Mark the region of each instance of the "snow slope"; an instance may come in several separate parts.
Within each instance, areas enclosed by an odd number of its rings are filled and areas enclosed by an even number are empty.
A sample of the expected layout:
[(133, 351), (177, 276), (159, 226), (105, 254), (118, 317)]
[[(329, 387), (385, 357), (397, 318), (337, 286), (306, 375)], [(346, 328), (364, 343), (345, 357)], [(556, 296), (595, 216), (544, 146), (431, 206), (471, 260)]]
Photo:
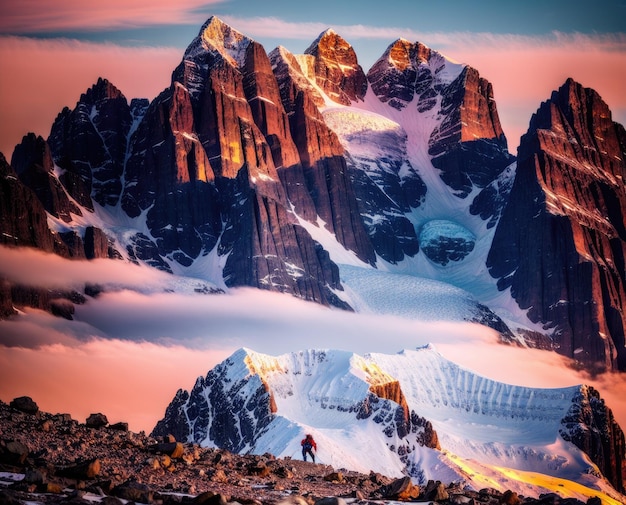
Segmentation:
[[(310, 432), (318, 443), (317, 461), (338, 468), (346, 468), (363, 472), (375, 471), (392, 476), (410, 475), (414, 481), (424, 484), (430, 479), (446, 482), (459, 481), (476, 491), (486, 486), (535, 496), (552, 491), (586, 501), (589, 496), (601, 495), (607, 503), (617, 503), (620, 497), (602, 477), (583, 452), (559, 436), (560, 423), (582, 386), (548, 389), (521, 387), (490, 380), (452, 363), (439, 354), (432, 345), (395, 354), (369, 354), (361, 356), (347, 351), (313, 349), (272, 356), (242, 348), (219, 366), (219, 384), (228, 399), (211, 405), (215, 383), (210, 372), (206, 379), (199, 378), (185, 407), (193, 440), (207, 446), (214, 445), (211, 428), (213, 420), (222, 419), (226, 412), (240, 421), (231, 422), (249, 442), (238, 451), (261, 454), (267, 452), (283, 457), (301, 458), (300, 440)], [(412, 417), (413, 429), (401, 431), (398, 413), (402, 410), (396, 402), (372, 395), (373, 387), (395, 383), (399, 384)], [(431, 421), (439, 439), (441, 450), (423, 446), (420, 437), (425, 432), (420, 417)], [(251, 439), (248, 412), (260, 412), (267, 401), (273, 404), (272, 415), (257, 424)], [(208, 398), (211, 415), (207, 416), (197, 409)], [(269, 398), (259, 394), (259, 387), (269, 393)]]

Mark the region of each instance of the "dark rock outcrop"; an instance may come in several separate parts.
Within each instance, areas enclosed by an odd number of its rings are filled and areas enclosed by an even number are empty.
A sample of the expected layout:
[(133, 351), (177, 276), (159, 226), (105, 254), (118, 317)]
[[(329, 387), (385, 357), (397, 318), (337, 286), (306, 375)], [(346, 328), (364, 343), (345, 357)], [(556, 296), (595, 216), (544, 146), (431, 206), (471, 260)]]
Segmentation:
[(107, 80), (100, 78), (95, 85), (83, 94), (73, 110), (66, 107), (57, 117), (53, 125), (48, 140), (54, 161), (64, 171), (59, 178), (69, 193), (80, 205), (89, 210), (93, 210), (92, 196), (100, 205), (115, 205), (118, 201), (122, 188), (121, 176), (123, 171), (127, 147), (127, 139), (133, 120), (130, 106), (121, 92)]
[(626, 193), (624, 182), (626, 171), (626, 134), (622, 126), (613, 122), (608, 107), (596, 92), (584, 87), (570, 79), (543, 104), (532, 118), (528, 133), (523, 136), (519, 149), (517, 172), (508, 203), (499, 223), (488, 258), (488, 266), (500, 289), (511, 288), (511, 294), (532, 321), (542, 323), (551, 336), (556, 351), (596, 370), (626, 370), (626, 349), (624, 339), (626, 316), (624, 311), (626, 276), (624, 265), (626, 256)]
[(151, 435), (155, 437), (162, 436), (172, 433), (183, 441), (200, 443), (208, 439), (218, 447), (237, 453), (247, 447), (253, 447), (257, 437), (271, 421), (273, 412), (271, 395), (266, 386), (257, 374), (238, 378), (235, 382), (225, 379), (236, 363), (231, 357), (213, 369), (204, 377), (198, 378), (190, 393), (179, 390), (167, 409), (165, 417), (158, 422)]
[(573, 401), (571, 408), (561, 422), (562, 427), (560, 431), (562, 438), (573, 443), (588, 455), (598, 467), (600, 471), (619, 492), (624, 493), (624, 476), (626, 472), (626, 446), (624, 434), (614, 418), (611, 410), (605, 403), (596, 390), (590, 387), (582, 387), (579, 395)]
[(72, 219), (72, 213), (78, 216), (83, 215), (77, 205), (69, 199), (67, 194), (54, 173), (54, 164), (48, 143), (41, 137), (36, 137), (32, 132), (23, 138), (21, 143), (17, 145), (12, 156), (11, 165), (14, 169), (23, 183), (34, 191), (48, 213), (69, 223)]
[(23, 184), (14, 170), (0, 152), (0, 244), (12, 246), (32, 247), (47, 252), (52, 252), (65, 256), (69, 255), (67, 247), (62, 241), (57, 234), (52, 233), (47, 224), (47, 215), (44, 207), (34, 191)]
[(432, 157), (433, 166), (441, 171), (440, 177), (459, 197), (466, 198), (474, 187), (483, 188), (493, 181), (513, 160), (507, 149), (507, 142), (500, 124), (493, 93), (492, 85), (471, 67), (466, 66), (458, 77), (442, 91), (441, 112), (445, 117), (439, 128), (432, 132), (429, 142), (429, 153)]

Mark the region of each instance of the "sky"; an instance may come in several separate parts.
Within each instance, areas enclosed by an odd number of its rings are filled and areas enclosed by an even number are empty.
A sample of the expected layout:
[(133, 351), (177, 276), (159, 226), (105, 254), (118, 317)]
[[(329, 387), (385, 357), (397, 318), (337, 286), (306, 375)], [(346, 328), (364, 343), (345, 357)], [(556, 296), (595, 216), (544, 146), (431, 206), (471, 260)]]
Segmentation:
[[(136, 97), (153, 98), (170, 83), (171, 72), (180, 61), (184, 51), (209, 16), (216, 15), (246, 35), (262, 43), (268, 52), (279, 44), (299, 54), (324, 30), (331, 27), (353, 45), (366, 72), (391, 43), (400, 37), (421, 42), (459, 62), (473, 66), (492, 83), (503, 127), (513, 154), (533, 112), (570, 76), (600, 93), (619, 122), (626, 123), (626, 0), (500, 2), (398, 0), (347, 2), (320, 0), (313, 2), (241, 0), (110, 0), (104, 3), (75, 0), (0, 2), (0, 151), (10, 160), (13, 148), (29, 130), (47, 138), (54, 119), (64, 106), (73, 108), (81, 95), (102, 76), (108, 79), (130, 99)], [(337, 333), (348, 337), (340, 342), (358, 352), (392, 352), (435, 341), (454, 360), (474, 370), (492, 374), (490, 378), (528, 385), (561, 387), (589, 380), (568, 368), (553, 354), (525, 350), (524, 360), (512, 347), (493, 345), (495, 336), (485, 328), (449, 323), (407, 321), (399, 318), (336, 312), (279, 295), (244, 290), (218, 299), (209, 309), (196, 295), (157, 292), (164, 282), (159, 273), (119, 264), (115, 270), (92, 261), (84, 274), (58, 258), (32, 261), (23, 253), (18, 258), (0, 250), (1, 274), (22, 271), (56, 286), (97, 279), (118, 285), (115, 292), (77, 309), (77, 318), (70, 322), (29, 310), (17, 327), (12, 321), (0, 321), (0, 400), (30, 393), (42, 408), (56, 412), (67, 411), (81, 421), (94, 411), (103, 411), (112, 422), (129, 421), (132, 429), (150, 430), (178, 388), (191, 388), (195, 379), (243, 345), (268, 353), (318, 346), (335, 346)], [(603, 378), (595, 382), (626, 426), (626, 410), (621, 377)], [(484, 343), (481, 353), (471, 352)]]
[(312, 2), (240, 0), (112, 0), (105, 2), (85, 2), (81, 0), (25, 0), (0, 3), (0, 151), (10, 160), (13, 148), (29, 130), (47, 139), (53, 120), (65, 105), (73, 109), (81, 94), (101, 77), (107, 78), (129, 98), (142, 97), (152, 99), (170, 83), (171, 73), (206, 19), (214, 14), (246, 35), (262, 43), (268, 52), (278, 45), (300, 54), (324, 30), (331, 27), (352, 44), (365, 71), (382, 55), (388, 45), (400, 37), (422, 42), (454, 60), (471, 65), (494, 85), (494, 94), (510, 150), (515, 154), (520, 136), (526, 131), (531, 115), (569, 76), (600, 93), (611, 109), (616, 121), (626, 124), (626, 94), (623, 89), (626, 70), (626, 0), (570, 0), (513, 2), (449, 0), (445, 1), (401, 0), (346, 2), (319, 0)]

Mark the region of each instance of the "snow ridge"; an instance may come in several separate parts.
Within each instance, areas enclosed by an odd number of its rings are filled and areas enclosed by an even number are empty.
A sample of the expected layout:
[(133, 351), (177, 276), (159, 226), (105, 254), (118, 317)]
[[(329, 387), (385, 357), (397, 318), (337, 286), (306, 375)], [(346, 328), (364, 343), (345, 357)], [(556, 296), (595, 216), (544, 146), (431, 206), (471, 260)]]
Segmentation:
[[(300, 457), (299, 441), (305, 433), (312, 433), (319, 444), (318, 461), (326, 464), (367, 472), (371, 470), (390, 475), (410, 475), (418, 484), (427, 480), (460, 481), (475, 489), (484, 487), (487, 475), (503, 488), (538, 494), (546, 490), (525, 479), (524, 472), (543, 473), (542, 481), (551, 477), (573, 481), (595, 488), (607, 487), (597, 469), (579, 449), (559, 436), (563, 419), (584, 386), (549, 389), (522, 387), (490, 380), (449, 362), (430, 345), (416, 350), (406, 350), (394, 355), (377, 353), (360, 356), (352, 352), (329, 349), (312, 349), (272, 356), (242, 348), (198, 381), (188, 396), (179, 394), (167, 411), (183, 410), (190, 440), (209, 446), (218, 446), (244, 453), (272, 453), (280, 457)], [(167, 417), (155, 428), (170, 429)], [(508, 478), (515, 473), (519, 481)]]

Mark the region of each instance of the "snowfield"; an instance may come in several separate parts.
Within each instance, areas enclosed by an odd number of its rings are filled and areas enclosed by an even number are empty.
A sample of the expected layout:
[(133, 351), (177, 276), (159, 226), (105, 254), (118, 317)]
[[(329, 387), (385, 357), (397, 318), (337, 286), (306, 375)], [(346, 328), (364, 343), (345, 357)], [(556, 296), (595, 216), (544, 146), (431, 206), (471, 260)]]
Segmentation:
[[(536, 496), (554, 491), (565, 497), (574, 497), (584, 501), (599, 494), (606, 503), (619, 503), (620, 497), (599, 474), (597, 469), (580, 450), (559, 437), (560, 421), (568, 410), (581, 386), (549, 389), (521, 387), (487, 379), (447, 360), (432, 345), (395, 354), (372, 353), (361, 356), (348, 351), (313, 349), (272, 356), (241, 348), (227, 360), (228, 373), (223, 381), (243, 400), (246, 394), (253, 394), (260, 383), (265, 384), (275, 402), (276, 410), (269, 425), (261, 430), (253, 445), (242, 451), (260, 454), (268, 452), (281, 457), (301, 458), (300, 440), (310, 432), (318, 443), (317, 462), (367, 473), (372, 470), (390, 476), (411, 475), (414, 481), (423, 484), (430, 479), (446, 482), (460, 482), (476, 491), (487, 486), (503, 491), (510, 489), (520, 494)], [(384, 415), (396, 403), (383, 399), (379, 410), (366, 417), (355, 416), (371, 386), (395, 381), (399, 382), (409, 410), (431, 421), (439, 439), (441, 450), (420, 446), (411, 433), (403, 437), (389, 427), (394, 426), (391, 415)], [(208, 436), (201, 445), (212, 446), (212, 441)]]

